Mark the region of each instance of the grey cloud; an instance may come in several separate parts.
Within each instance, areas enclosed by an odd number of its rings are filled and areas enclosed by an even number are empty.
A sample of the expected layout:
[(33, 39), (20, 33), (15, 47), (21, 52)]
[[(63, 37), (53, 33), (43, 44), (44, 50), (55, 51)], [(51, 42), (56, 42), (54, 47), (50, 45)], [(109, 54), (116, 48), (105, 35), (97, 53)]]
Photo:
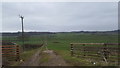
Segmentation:
[[(52, 2), (54, 3), (48, 2), (41, 2), (37, 3), (3, 3), (3, 8), (2, 6), (3, 12), (2, 10), (3, 16), (3, 31), (16, 31), (21, 30), (21, 23), (19, 18), (18, 15), (21, 14), (25, 16), (24, 22), (25, 30), (27, 31), (31, 30), (42, 31), (64, 31), (81, 30), (114, 30), (118, 28), (118, 24), (117, 20), (118, 10), (117, 3), (113, 2), (99, 2), (101, 3), (95, 2), (71, 2), (73, 3), (67, 2), (60, 3), (58, 2)], [(13, 27), (14, 26), (16, 27)]]

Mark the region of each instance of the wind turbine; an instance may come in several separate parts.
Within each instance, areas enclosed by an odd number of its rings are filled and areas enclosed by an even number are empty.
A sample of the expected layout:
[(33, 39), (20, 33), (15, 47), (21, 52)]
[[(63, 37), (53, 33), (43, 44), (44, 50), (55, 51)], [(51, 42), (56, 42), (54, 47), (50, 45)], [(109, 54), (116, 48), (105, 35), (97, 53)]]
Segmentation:
[(22, 26), (22, 39), (23, 51), (25, 49), (24, 46), (24, 30), (23, 21), (24, 17), (21, 15), (18, 16), (21, 18)]

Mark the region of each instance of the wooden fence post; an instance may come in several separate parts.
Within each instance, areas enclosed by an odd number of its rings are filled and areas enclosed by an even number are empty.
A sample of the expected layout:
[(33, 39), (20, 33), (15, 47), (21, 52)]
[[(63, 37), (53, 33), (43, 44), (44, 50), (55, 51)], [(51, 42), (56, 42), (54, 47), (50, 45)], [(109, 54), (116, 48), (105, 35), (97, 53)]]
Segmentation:
[(108, 45), (104, 44), (104, 53), (106, 60), (108, 58), (107, 51), (107, 46)]
[(83, 49), (84, 55), (85, 57), (85, 44), (83, 44)]
[(73, 56), (73, 44), (71, 44), (71, 56)]
[(109, 53), (107, 48), (107, 44), (102, 45), (104, 46), (103, 50), (103, 54), (105, 62), (107, 63), (109, 61), (107, 61)]
[(20, 54), (18, 53), (20, 53), (19, 49), (19, 45), (17, 45), (16, 48), (16, 61), (20, 60)]

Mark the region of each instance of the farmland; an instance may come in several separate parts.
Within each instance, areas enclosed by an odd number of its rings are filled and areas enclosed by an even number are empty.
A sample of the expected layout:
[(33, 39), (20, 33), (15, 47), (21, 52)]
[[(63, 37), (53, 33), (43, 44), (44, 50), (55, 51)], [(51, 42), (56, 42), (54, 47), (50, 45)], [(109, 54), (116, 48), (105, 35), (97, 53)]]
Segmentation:
[[(89, 33), (58, 33), (54, 34), (50, 34), (38, 35), (30, 36), (29, 39), (25, 41), (25, 44), (41, 44), (45, 42), (47, 42), (47, 45), (48, 49), (53, 50), (57, 53), (62, 56), (65, 61), (73, 65), (77, 66), (81, 65), (79, 66), (84, 66), (88, 65), (87, 66), (91, 65), (94, 66), (91, 62), (89, 62), (90, 59), (81, 58), (71, 57), (70, 54), (70, 43), (118, 43), (118, 34), (114, 33), (116, 34), (103, 34), (105, 33), (99, 34), (99, 33), (97, 34), (93, 33), (95, 34)], [(18, 40), (17, 37), (13, 36), (3, 36), (2, 40), (3, 40), (14, 42), (20, 45), (22, 44), (21, 41)], [(96, 65), (98, 66), (105, 65), (100, 63), (102, 62), (99, 63), (95, 65), (96, 67)], [(110, 63), (109, 65), (115, 65), (114, 63)], [(93, 45), (96, 47), (98, 47), (98, 45)], [(114, 47), (119, 47), (117, 46), (111, 46)], [(92, 61), (96, 61), (94, 60), (92, 59)]]
[[(109, 42), (113, 43), (117, 43), (118, 41), (118, 34), (90, 34), (84, 33), (86, 34), (76, 33), (57, 33), (55, 34), (49, 34), (39, 35), (31, 36), (30, 35), (29, 40), (25, 41), (25, 43), (36, 44), (42, 43), (44, 40), (48, 40), (47, 41), (48, 44), (52, 42), (58, 41), (60, 44), (60, 42), (65, 44), (68, 43), (76, 42), (77, 44), (77, 42), (80, 43), (92, 43), (90, 42), (97, 43), (111, 43)], [(4, 36), (3, 35), (2, 40), (5, 40), (15, 42), (18, 44), (21, 44), (21, 41), (18, 40), (16, 36)]]

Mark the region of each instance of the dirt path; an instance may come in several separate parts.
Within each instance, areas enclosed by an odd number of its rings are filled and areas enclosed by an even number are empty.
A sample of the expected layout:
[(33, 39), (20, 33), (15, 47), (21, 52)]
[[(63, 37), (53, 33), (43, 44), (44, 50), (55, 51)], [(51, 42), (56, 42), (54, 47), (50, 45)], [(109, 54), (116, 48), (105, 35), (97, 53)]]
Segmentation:
[(39, 59), (40, 55), (40, 50), (32, 56), (29, 60), (25, 61), (20, 65), (22, 66), (39, 66), (39, 61), (40, 57)]
[(45, 62), (40, 64), (40, 66), (69, 66), (69, 64), (65, 62), (65, 61), (62, 57), (58, 55), (52, 50), (47, 50), (42, 52), (45, 54), (47, 54), (48, 58), (49, 59)]
[(62, 57), (58, 55), (52, 50), (48, 50), (42, 51), (42, 52), (41, 54), (41, 50), (40, 50), (34, 54), (29, 60), (25, 61), (20, 65), (23, 66), (71, 66), (69, 64), (65, 62), (65, 61)]

